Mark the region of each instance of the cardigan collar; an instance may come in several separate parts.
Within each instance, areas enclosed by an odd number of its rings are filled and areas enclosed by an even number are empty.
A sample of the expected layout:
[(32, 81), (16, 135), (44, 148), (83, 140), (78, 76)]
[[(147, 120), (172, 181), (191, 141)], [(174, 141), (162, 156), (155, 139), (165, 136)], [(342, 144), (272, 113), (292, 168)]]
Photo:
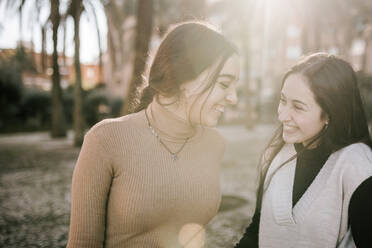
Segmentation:
[[(273, 196), (272, 200), (274, 216), (278, 224), (283, 225), (293, 225), (301, 221), (305, 218), (307, 211), (311, 206), (312, 203), (324, 188), (327, 182), (327, 180), (334, 167), (336, 161), (338, 157), (338, 153), (336, 153), (331, 155), (322, 168), (311, 184), (292, 209), (292, 192), (294, 180), (296, 164), (296, 159), (289, 162), (276, 172), (269, 187), (273, 190)], [(293, 144), (286, 144), (274, 159), (270, 167), (275, 168), (290, 157), (296, 152)]]

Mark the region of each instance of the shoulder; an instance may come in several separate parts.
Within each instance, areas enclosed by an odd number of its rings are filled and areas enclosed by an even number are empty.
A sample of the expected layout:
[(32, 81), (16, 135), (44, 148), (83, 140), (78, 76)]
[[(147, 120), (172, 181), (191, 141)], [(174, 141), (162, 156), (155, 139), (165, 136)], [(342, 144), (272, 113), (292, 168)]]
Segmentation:
[(221, 141), (222, 142), (224, 142), (224, 138), (221, 134), (220, 131), (215, 128), (207, 127), (204, 128), (207, 134)]
[(223, 155), (225, 150), (225, 140), (223, 136), (221, 135), (219, 131), (214, 128), (206, 127), (201, 127), (199, 134), (200, 136), (195, 139), (195, 142), (197, 142), (199, 147), (200, 146), (204, 148), (206, 152), (208, 149), (210, 152), (217, 153)]
[(369, 146), (362, 143), (356, 143), (345, 147), (334, 153), (339, 155), (336, 161), (336, 167), (340, 168), (342, 178), (343, 186), (345, 191), (353, 192), (358, 186), (361, 183), (368, 177), (372, 176), (372, 152)]
[(212, 141), (223, 146), (225, 146), (225, 139), (217, 129), (208, 127), (205, 127), (204, 129), (205, 135), (209, 140), (209, 141), (213, 142)]
[(369, 169), (372, 169), (372, 152), (370, 147), (363, 143), (354, 143), (343, 148), (336, 152), (334, 153), (339, 155), (338, 161), (343, 163), (346, 164), (351, 164), (354, 166), (365, 167)]
[(102, 142), (107, 142), (110, 140), (115, 139), (119, 137), (128, 136), (128, 134), (133, 134), (133, 132), (137, 132), (136, 130), (140, 129), (142, 125), (138, 125), (143, 122), (142, 117), (143, 112), (139, 112), (116, 118), (105, 119), (99, 122), (92, 127), (90, 129), (86, 134), (85, 137), (86, 138), (94, 137)]

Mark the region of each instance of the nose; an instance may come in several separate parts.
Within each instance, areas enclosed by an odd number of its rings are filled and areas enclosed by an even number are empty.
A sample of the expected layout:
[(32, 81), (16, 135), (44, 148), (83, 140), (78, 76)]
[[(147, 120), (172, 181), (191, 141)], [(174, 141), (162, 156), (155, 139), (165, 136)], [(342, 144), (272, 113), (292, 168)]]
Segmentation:
[(278, 111), (278, 119), (280, 122), (284, 122), (292, 120), (291, 119), (291, 114), (289, 109), (281, 104), (279, 104)]
[(237, 104), (238, 99), (237, 94), (236, 87), (232, 87), (232, 88), (227, 94), (225, 98), (228, 103), (228, 104), (233, 105)]

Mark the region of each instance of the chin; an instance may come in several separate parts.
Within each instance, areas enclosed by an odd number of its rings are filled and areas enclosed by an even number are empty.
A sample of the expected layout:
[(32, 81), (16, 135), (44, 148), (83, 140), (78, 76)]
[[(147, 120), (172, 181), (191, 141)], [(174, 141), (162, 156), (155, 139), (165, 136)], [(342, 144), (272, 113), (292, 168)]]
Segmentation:
[(202, 124), (203, 126), (210, 127), (216, 127), (218, 124), (218, 120), (208, 120), (203, 123)]
[(294, 137), (289, 137), (283, 134), (282, 137), (284, 142), (290, 144), (298, 143), (297, 139)]

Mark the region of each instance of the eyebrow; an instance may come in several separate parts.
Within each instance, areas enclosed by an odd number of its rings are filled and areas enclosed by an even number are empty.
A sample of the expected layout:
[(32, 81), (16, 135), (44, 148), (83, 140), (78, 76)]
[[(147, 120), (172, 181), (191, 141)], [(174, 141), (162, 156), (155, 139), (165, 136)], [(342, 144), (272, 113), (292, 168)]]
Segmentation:
[(237, 80), (237, 79), (234, 75), (230, 74), (220, 74), (219, 73), (218, 78), (223, 77), (225, 77), (232, 80)]
[[(300, 104), (305, 106), (307, 107), (309, 106), (305, 103), (299, 100), (293, 100), (294, 103)], [(283, 92), (281, 92), (281, 96), (284, 96), (282, 97), (287, 98)]]

